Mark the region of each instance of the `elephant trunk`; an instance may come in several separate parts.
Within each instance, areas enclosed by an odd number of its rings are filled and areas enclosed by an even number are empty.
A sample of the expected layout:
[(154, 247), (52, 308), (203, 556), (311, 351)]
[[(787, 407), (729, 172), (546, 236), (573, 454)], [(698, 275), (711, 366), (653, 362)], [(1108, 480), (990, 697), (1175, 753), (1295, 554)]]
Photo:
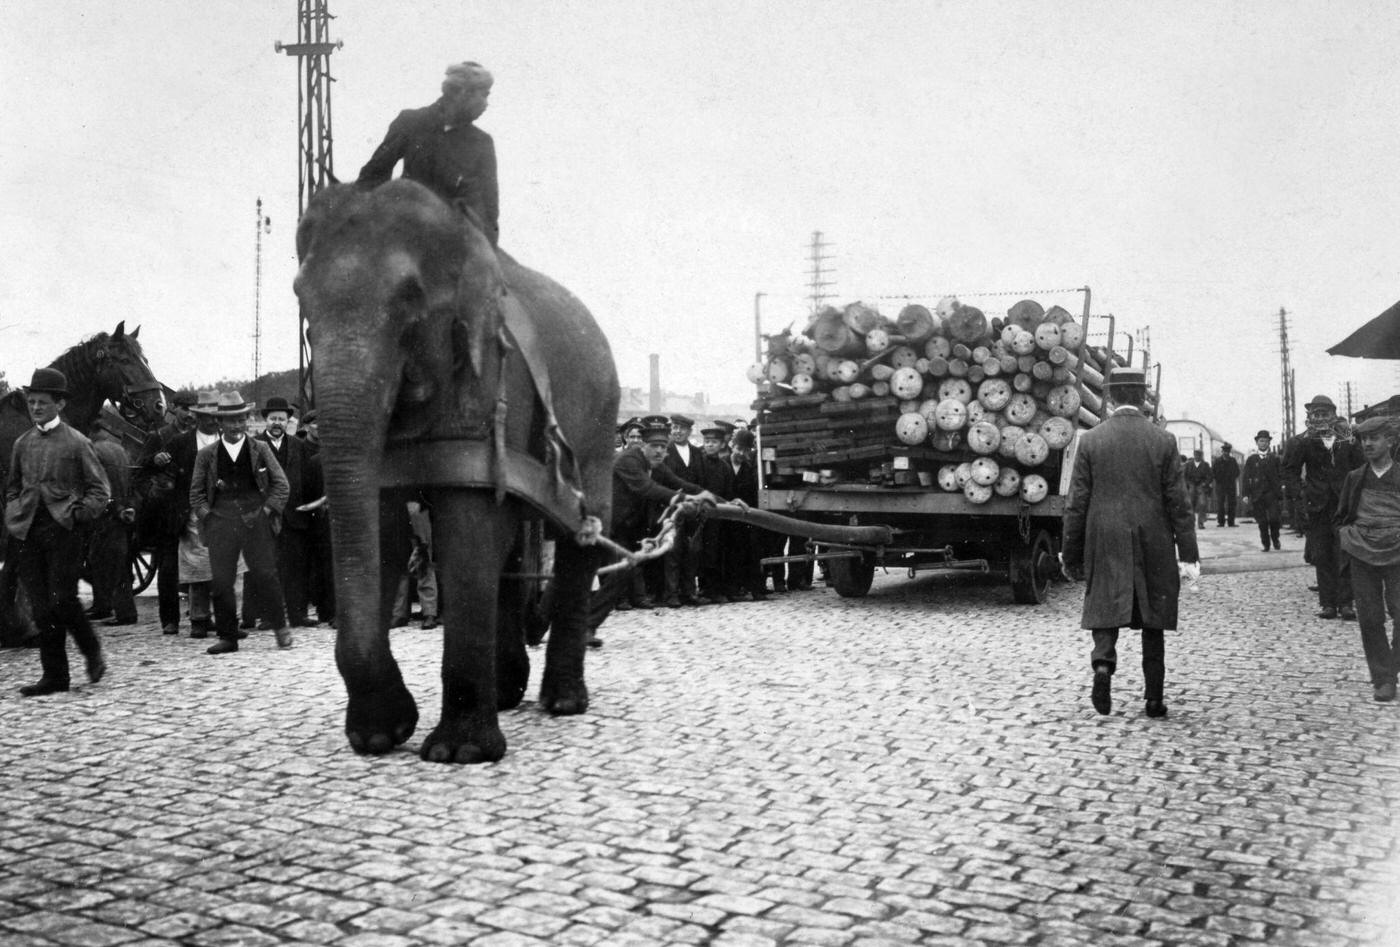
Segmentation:
[(362, 387), (342, 391), (334, 384), (321, 384), (322, 377), (335, 374), (317, 369), (317, 404), (324, 486), (330, 513), (337, 619), (337, 661), (348, 682), (360, 674), (367, 674), (388, 655), (388, 635), (381, 616), (380, 490), (378, 469), (387, 430), (388, 411), (377, 409)]

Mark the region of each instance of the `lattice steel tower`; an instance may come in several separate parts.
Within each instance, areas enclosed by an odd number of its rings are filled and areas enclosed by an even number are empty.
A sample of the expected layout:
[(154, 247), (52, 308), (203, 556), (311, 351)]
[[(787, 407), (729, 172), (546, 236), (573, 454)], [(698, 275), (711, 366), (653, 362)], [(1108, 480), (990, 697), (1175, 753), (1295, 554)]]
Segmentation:
[(822, 242), (822, 231), (813, 231), (810, 252), (811, 269), (809, 286), (812, 312), (816, 313), (821, 307), (823, 302), (832, 295), (825, 290), (834, 283), (825, 278), (834, 274), (834, 270), (824, 268), (823, 264), (829, 259), (823, 252), (831, 246)]
[(1287, 311), (1281, 307), (1278, 313), (1278, 326), (1280, 343), (1283, 417), (1281, 436), (1284, 441), (1295, 435), (1295, 412), (1294, 373), (1290, 366), (1290, 357), (1287, 316)]
[[(299, 149), (298, 172), (298, 220), (315, 192), (334, 179), (332, 153), (331, 95), (330, 54), (344, 42), (328, 40), (329, 22), (332, 18), (328, 12), (326, 0), (298, 0), (299, 39), (293, 44), (274, 43), (275, 50), (297, 58), (300, 64), (298, 94)], [(309, 367), (310, 354), (306, 339), (305, 315), (299, 308), (298, 323), (300, 407), (304, 410), (314, 404)]]

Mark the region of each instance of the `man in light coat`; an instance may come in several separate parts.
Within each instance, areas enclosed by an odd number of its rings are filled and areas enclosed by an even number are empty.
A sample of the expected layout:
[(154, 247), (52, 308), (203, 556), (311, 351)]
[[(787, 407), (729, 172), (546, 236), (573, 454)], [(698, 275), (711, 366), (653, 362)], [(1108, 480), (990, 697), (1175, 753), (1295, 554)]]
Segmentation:
[(1093, 705), (1100, 715), (1111, 711), (1111, 677), (1116, 668), (1118, 630), (1124, 626), (1141, 629), (1146, 715), (1160, 718), (1168, 713), (1163, 698), (1165, 672), (1164, 630), (1177, 628), (1179, 583), (1178, 561), (1199, 564), (1193, 511), (1185, 490), (1180, 457), (1174, 437), (1153, 424), (1142, 409), (1147, 394), (1143, 370), (1119, 367), (1110, 374), (1107, 394), (1113, 405), (1111, 414), (1097, 427), (1081, 435), (1073, 473), (1070, 499), (1064, 515), (1063, 562), (1070, 576), (1087, 582), (1080, 627), (1092, 631)]

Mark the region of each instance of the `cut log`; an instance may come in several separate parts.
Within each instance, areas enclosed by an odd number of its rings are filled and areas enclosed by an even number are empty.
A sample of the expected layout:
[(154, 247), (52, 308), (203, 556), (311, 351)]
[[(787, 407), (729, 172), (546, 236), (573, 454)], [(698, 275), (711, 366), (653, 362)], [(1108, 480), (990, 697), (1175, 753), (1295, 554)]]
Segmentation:
[(961, 304), (947, 320), (948, 335), (953, 339), (968, 345), (977, 345), (989, 336), (989, 327), (985, 314), (978, 308)]
[(863, 337), (872, 330), (880, 326), (881, 318), (877, 310), (861, 302), (853, 302), (846, 306), (842, 314), (843, 322), (856, 334)]
[(938, 330), (938, 324), (932, 312), (922, 305), (912, 304), (905, 306), (897, 316), (895, 323), (898, 333), (904, 336), (907, 344), (916, 345), (925, 341)]
[(1014, 325), (1022, 329), (1033, 332), (1045, 318), (1045, 310), (1041, 305), (1033, 300), (1026, 299), (1018, 302), (1008, 309), (1007, 316), (1008, 324)]
[(816, 346), (820, 351), (832, 356), (843, 357), (864, 354), (863, 333), (857, 335), (844, 321), (841, 312), (831, 307), (824, 307), (815, 316), (808, 330)]

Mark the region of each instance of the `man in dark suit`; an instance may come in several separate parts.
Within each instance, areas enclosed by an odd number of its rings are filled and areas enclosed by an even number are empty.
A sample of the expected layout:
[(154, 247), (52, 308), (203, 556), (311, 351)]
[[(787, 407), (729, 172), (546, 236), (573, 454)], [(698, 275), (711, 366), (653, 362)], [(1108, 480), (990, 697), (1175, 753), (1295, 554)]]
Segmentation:
[[(725, 581), (724, 559), (731, 554), (723, 540), (729, 532), (724, 528), (732, 524), (710, 519), (699, 523), (695, 533), (697, 572), (701, 597), (713, 602), (726, 603), (731, 599)], [(734, 472), (727, 457), (721, 454), (727, 440), (726, 432), (718, 421), (701, 429), (702, 445), (698, 459), (699, 485), (726, 501), (734, 497)]]
[(277, 580), (274, 521), (282, 512), (288, 496), (288, 483), (268, 443), (246, 437), (247, 419), (253, 408), (237, 391), (221, 393), (215, 413), (222, 433), (220, 439), (197, 453), (190, 489), (191, 516), (209, 550), (212, 598), (219, 641), (208, 649), (209, 654), (220, 655), (240, 650), (235, 585), (240, 554), (248, 567), (247, 580), (266, 597), (278, 648), (292, 647), (292, 634), (285, 626), (280, 585)]
[(1221, 452), (1211, 465), (1216, 501), (1217, 527), (1234, 527), (1240, 474), (1240, 467), (1233, 455), (1233, 446), (1228, 442), (1221, 444)]
[[(733, 598), (747, 594), (755, 601), (766, 601), (765, 577), (760, 564), (760, 531), (745, 523), (727, 521), (722, 523), (721, 541), (725, 549), (725, 584)], [(731, 448), (728, 464), (733, 472), (733, 498), (756, 507), (758, 502), (758, 478), (753, 453), (756, 441), (752, 431), (741, 429), (734, 432), (730, 440)]]
[(1300, 499), (1300, 508), (1304, 521), (1306, 549), (1316, 574), (1320, 608), (1316, 616), (1325, 619), (1355, 619), (1349, 576), (1343, 572), (1338, 532), (1334, 521), (1342, 483), (1346, 475), (1366, 462), (1358, 446), (1348, 438), (1338, 436), (1335, 403), (1326, 395), (1317, 395), (1305, 406), (1308, 430), (1289, 439), (1283, 450), (1282, 471), (1286, 485), (1291, 483)]
[[(675, 548), (665, 557), (664, 574), (664, 605), (673, 608), (703, 604), (695, 592), (699, 557), (696, 541), (696, 524), (687, 521), (678, 527)], [(671, 415), (669, 425), (670, 439), (661, 466), (676, 479), (693, 484), (700, 484), (701, 476), (700, 452), (689, 442), (695, 421), (684, 414)]]
[(1155, 425), (1143, 412), (1147, 391), (1144, 371), (1134, 368), (1116, 368), (1110, 374), (1107, 395), (1113, 405), (1111, 414), (1098, 426), (1080, 436), (1069, 499), (1064, 515), (1063, 560), (1067, 574), (1087, 582), (1080, 626), (1092, 631), (1093, 706), (1103, 716), (1111, 711), (1111, 677), (1116, 669), (1116, 644), (1120, 627), (1141, 628), (1146, 715), (1164, 717), (1164, 630), (1176, 629), (1180, 581), (1177, 560), (1198, 565), (1199, 557), (1192, 510), (1186, 494), (1177, 445), (1173, 436)]
[(1255, 442), (1257, 450), (1246, 459), (1243, 471), (1243, 491), (1250, 504), (1251, 511), (1258, 526), (1263, 551), (1280, 549), (1282, 486), (1282, 471), (1280, 456), (1271, 450), (1271, 435), (1266, 429), (1256, 433)]
[[(194, 422), (189, 428), (181, 425), (168, 429), (167, 439), (150, 446), (137, 472), (138, 491), (144, 500), (141, 513), (143, 534), (153, 537), (160, 621), (164, 635), (178, 635), (180, 619), (180, 543), (189, 530), (189, 488), (198, 449), (218, 441), (218, 420), (212, 413), (217, 407), (218, 392), (204, 391), (195, 396), (188, 412)], [(213, 626), (208, 584), (206, 580), (189, 583), (190, 638), (205, 638)]]
[(442, 97), (427, 107), (402, 111), (391, 123), (385, 138), (359, 173), (358, 184), (372, 188), (389, 180), (396, 164), (403, 160), (403, 176), (423, 184), (450, 203), (472, 211), (494, 246), (498, 240), (499, 203), (496, 160), (492, 137), (473, 124), (485, 112), (493, 81), (491, 74), (477, 63), (465, 62), (449, 66), (441, 86)]
[[(652, 513), (657, 506), (665, 506), (680, 492), (701, 503), (717, 504), (720, 499), (695, 483), (677, 477), (664, 465), (671, 428), (665, 416), (649, 416), (642, 419), (643, 441), (642, 446), (626, 448), (614, 459), (611, 539), (630, 550), (636, 550), (649, 534)], [(594, 633), (631, 585), (630, 568), (605, 573), (589, 604), (589, 628)], [(596, 648), (602, 642), (591, 633), (589, 645)]]
[(308, 617), (308, 599), (312, 519), (310, 514), (296, 508), (319, 497), (323, 491), (317, 477), (319, 466), (311, 462), (312, 451), (306, 442), (287, 433), (287, 424), (296, 411), (283, 397), (271, 397), (260, 411), (267, 425), (258, 439), (270, 445), (289, 483), (289, 496), (282, 514), (281, 529), (276, 538), (277, 572), (283, 595), (287, 622), (292, 627), (314, 627), (317, 623)]

